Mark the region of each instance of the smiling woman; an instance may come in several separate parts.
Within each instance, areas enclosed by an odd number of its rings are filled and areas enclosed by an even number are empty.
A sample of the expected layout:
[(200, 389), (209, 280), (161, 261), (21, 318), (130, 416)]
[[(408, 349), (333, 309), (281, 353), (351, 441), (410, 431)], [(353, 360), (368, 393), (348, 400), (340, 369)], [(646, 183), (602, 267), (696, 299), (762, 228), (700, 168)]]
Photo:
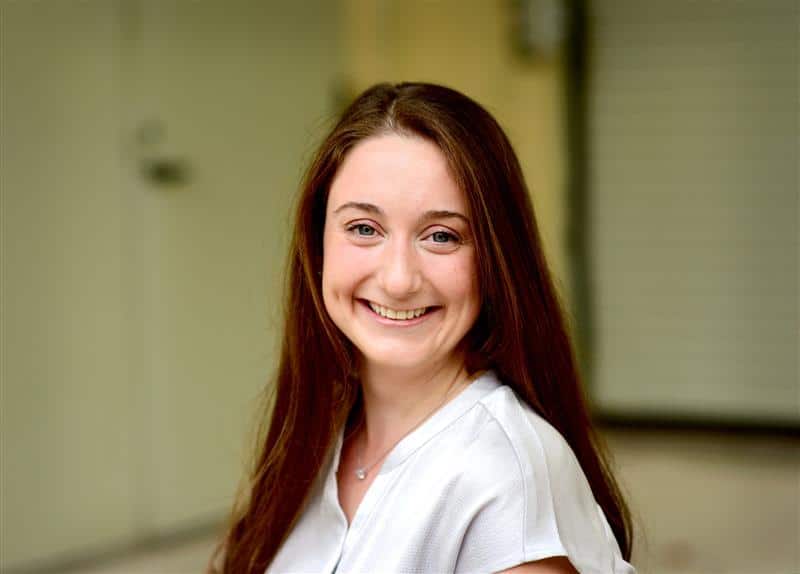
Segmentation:
[(373, 86), (350, 106), (320, 148), (303, 184), (291, 250), (284, 339), (269, 427), (228, 532), (217, 553), (221, 570), (227, 573), (299, 572), (432, 572), (631, 573), (629, 515), (593, 432), (581, 390), (572, 348), (540, 244), (532, 207), (516, 156), (498, 124), (482, 107), (456, 91), (428, 83)]
[[(377, 376), (384, 391), (404, 391), (408, 381), (423, 380), (438, 370), (456, 371), (465, 358), (456, 349), (476, 320), (480, 309), (474, 246), (471, 239), (466, 200), (450, 175), (445, 157), (433, 143), (415, 136), (389, 134), (363, 140), (350, 151), (336, 175), (330, 189), (323, 240), (324, 251), (322, 293), (327, 313), (360, 354), (360, 371), (369, 373), (368, 381)], [(369, 437), (377, 448), (378, 430), (375, 425), (368, 425)]]

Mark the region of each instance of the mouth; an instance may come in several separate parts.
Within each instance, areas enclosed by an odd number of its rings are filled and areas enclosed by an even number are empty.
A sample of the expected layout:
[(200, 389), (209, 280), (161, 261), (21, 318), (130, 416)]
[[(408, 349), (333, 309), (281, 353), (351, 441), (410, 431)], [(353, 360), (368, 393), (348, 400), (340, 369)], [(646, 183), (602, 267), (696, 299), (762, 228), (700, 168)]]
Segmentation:
[(441, 308), (440, 306), (431, 306), (406, 309), (397, 309), (386, 307), (371, 301), (359, 299), (359, 302), (369, 309), (371, 313), (383, 320), (382, 322), (388, 321), (392, 323), (413, 324), (419, 322), (433, 312)]

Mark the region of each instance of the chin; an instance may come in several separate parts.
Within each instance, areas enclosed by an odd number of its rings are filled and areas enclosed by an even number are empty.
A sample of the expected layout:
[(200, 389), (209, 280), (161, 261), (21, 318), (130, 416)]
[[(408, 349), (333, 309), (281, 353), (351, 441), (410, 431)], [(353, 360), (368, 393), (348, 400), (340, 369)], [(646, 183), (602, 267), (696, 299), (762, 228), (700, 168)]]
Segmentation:
[(362, 353), (365, 363), (375, 368), (384, 369), (390, 369), (407, 370), (419, 368), (433, 364), (434, 359), (428, 356), (422, 357), (415, 355), (404, 355), (398, 356), (398, 353), (384, 354), (379, 353), (368, 354)]

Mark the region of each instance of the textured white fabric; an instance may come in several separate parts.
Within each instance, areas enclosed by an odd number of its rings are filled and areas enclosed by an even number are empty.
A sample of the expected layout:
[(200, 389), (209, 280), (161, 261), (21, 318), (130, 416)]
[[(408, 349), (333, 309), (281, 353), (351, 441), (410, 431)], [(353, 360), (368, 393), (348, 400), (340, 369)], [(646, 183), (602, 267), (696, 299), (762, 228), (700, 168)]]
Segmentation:
[(551, 556), (566, 556), (581, 574), (635, 574), (633, 567), (624, 561), (608, 524), (571, 449), (557, 431), (515, 396), (510, 388), (501, 384), (493, 373), (488, 371), (394, 447), (360, 504), (349, 528), (338, 500), (336, 474), (342, 443), (341, 434), (327, 468), (316, 484), (312, 499), (267, 572), (291, 573), (493, 572)]

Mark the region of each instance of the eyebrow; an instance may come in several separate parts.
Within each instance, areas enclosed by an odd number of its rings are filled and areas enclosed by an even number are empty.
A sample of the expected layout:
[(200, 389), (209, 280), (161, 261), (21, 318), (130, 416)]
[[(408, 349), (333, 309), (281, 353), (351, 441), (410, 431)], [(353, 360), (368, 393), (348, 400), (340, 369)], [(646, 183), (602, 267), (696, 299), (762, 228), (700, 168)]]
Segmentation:
[[(420, 221), (427, 221), (435, 219), (452, 218), (457, 218), (462, 220), (469, 226), (469, 219), (461, 213), (448, 210), (428, 210), (421, 215)], [(349, 208), (362, 210), (377, 215), (385, 215), (384, 211), (376, 205), (364, 202), (354, 202), (350, 201), (343, 204), (336, 208), (333, 213), (337, 214), (342, 211)]]

